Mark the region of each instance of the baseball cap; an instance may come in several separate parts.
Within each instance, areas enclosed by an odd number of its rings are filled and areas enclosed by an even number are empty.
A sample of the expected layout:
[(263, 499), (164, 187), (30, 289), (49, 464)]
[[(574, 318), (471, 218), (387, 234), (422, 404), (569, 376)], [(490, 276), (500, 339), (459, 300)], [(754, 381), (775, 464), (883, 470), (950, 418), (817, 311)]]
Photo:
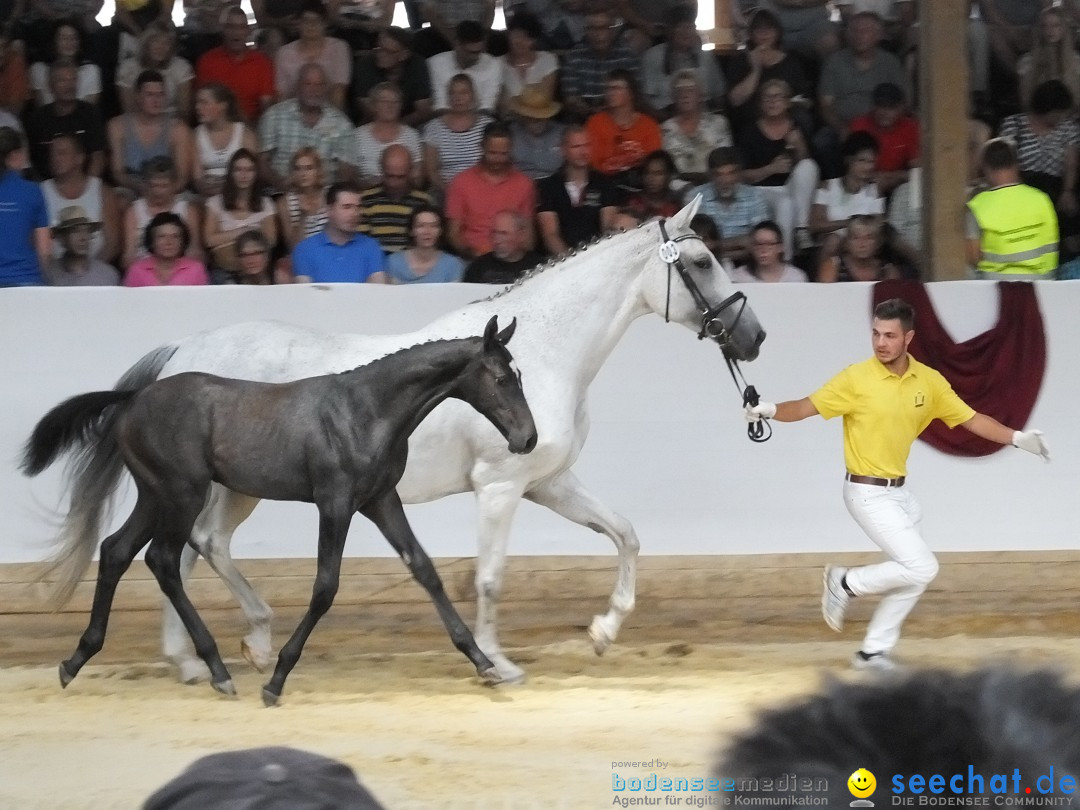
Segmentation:
[(178, 776), (160, 788), (146, 800), (142, 810), (316, 810), (384, 810), (383, 806), (360, 784), (351, 768), (342, 762), (290, 747), (259, 747), (204, 756), (194, 762)]

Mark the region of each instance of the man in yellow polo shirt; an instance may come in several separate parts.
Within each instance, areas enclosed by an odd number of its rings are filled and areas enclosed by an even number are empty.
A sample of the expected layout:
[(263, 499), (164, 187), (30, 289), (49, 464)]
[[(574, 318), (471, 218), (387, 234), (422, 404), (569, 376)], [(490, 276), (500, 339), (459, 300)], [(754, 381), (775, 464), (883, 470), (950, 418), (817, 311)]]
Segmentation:
[(914, 311), (908, 302), (893, 298), (875, 307), (872, 331), (874, 357), (845, 369), (809, 397), (777, 404), (765, 402), (746, 407), (746, 420), (753, 422), (763, 418), (792, 423), (819, 414), (828, 419), (842, 415), (846, 469), (844, 496), (848, 511), (866, 534), (887, 554), (889, 561), (855, 568), (825, 567), (822, 609), (826, 623), (839, 633), (850, 598), (880, 593), (884, 597), (870, 621), (863, 644), (852, 660), (855, 668), (890, 669), (895, 666), (888, 655), (897, 642), (903, 622), (938, 571), (938, 562), (920, 534), (921, 508), (905, 485), (906, 463), (912, 443), (935, 417), (952, 427), (960, 425), (980, 437), (1003, 444), (1010, 444), (1049, 460), (1049, 452), (1040, 430), (1016, 431), (965, 405), (940, 373), (910, 356), (907, 350), (913, 337)]

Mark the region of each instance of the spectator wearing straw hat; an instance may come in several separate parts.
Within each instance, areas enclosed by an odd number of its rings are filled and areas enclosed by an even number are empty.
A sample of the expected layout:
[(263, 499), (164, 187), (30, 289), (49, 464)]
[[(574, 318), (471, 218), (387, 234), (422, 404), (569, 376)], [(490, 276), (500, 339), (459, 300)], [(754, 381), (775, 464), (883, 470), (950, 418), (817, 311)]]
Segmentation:
[(47, 281), (52, 286), (117, 286), (120, 282), (120, 275), (114, 267), (90, 255), (91, 240), (92, 234), (100, 230), (103, 224), (93, 220), (82, 206), (72, 204), (59, 211), (58, 222), (52, 229), (53, 238), (62, 246), (61, 256), (53, 259), (47, 274)]
[(509, 105), (515, 117), (511, 123), (512, 145), (512, 161), (517, 168), (533, 179), (539, 179), (554, 173), (562, 164), (561, 144), (563, 127), (552, 120), (561, 108), (561, 104), (553, 100), (548, 92), (541, 85), (526, 85), (520, 94), (512, 98)]
[(9, 127), (0, 127), (0, 287), (43, 285), (42, 271), (48, 265), (51, 249), (47, 207), (42, 193), (37, 184), (23, 178), (22, 173), (28, 166), (28, 153), (25, 139), (21, 132)]

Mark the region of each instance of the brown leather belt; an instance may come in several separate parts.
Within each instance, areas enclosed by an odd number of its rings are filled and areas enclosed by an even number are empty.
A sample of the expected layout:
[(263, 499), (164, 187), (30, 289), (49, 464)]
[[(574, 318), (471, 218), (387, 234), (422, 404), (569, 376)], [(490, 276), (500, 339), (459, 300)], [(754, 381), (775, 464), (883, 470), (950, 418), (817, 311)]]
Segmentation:
[(885, 487), (901, 487), (905, 484), (906, 477), (902, 476), (898, 478), (883, 478), (858, 475), (847, 473), (844, 479), (853, 483)]

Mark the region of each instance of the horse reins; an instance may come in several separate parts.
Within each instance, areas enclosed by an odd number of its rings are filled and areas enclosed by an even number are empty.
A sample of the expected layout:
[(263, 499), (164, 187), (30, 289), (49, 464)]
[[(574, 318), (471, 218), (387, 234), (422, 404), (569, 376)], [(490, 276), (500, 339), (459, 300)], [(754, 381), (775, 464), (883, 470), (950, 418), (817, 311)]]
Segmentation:
[[(667, 232), (665, 218), (658, 221), (663, 242), (659, 248), (660, 259), (668, 265), (667, 290), (665, 305), (665, 322), (669, 322), (672, 270), (676, 271), (701, 314), (701, 328), (698, 334), (699, 341), (709, 337), (720, 346), (728, 370), (745, 406), (756, 406), (759, 402), (759, 396), (753, 385), (747, 384), (737, 361), (730, 356), (728, 350), (733, 343), (731, 332), (738, 324), (748, 303), (744, 293), (739, 290), (715, 306), (711, 306), (683, 263), (678, 243), (690, 239), (701, 239), (697, 234), (689, 233), (671, 239)], [(772, 430), (766, 419), (762, 419), (747, 425), (747, 436), (752, 441), (758, 443), (767, 441), (772, 436)], [(720, 314), (738, 303), (739, 307), (730, 330), (721, 321)]]

